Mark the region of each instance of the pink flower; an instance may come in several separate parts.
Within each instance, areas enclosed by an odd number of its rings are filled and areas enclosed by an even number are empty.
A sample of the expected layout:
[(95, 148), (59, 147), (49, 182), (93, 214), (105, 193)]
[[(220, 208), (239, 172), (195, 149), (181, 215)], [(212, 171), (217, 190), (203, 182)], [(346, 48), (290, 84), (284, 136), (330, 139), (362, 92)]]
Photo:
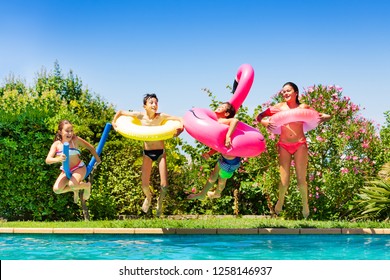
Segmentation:
[(317, 208), (315, 206), (313, 209), (314, 212), (317, 212)]
[(350, 171), (346, 168), (343, 167), (340, 169), (341, 173), (345, 174), (349, 172)]
[(191, 190), (192, 193), (196, 193), (197, 191), (197, 190), (194, 186)]
[(320, 142), (323, 142), (325, 140), (320, 136), (316, 136), (316, 140)]
[(311, 86), (307, 88), (306, 91), (308, 93), (310, 93), (314, 91), (315, 89), (315, 87), (313, 86)]

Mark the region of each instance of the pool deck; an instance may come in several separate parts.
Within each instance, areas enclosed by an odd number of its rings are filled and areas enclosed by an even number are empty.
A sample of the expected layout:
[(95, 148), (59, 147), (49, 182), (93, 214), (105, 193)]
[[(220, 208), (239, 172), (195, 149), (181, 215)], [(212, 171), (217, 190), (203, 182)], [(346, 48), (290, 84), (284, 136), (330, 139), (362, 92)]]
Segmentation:
[(221, 228), (209, 229), (172, 228), (14, 228), (0, 227), (0, 234), (154, 234), (158, 235), (177, 234), (195, 234), (199, 235), (206, 234), (250, 234), (254, 235), (271, 234), (296, 234), (294, 235), (304, 234), (369, 234), (373, 235), (378, 234), (390, 234), (390, 228), (293, 228), (289, 229), (285, 228), (264, 228), (242, 229)]

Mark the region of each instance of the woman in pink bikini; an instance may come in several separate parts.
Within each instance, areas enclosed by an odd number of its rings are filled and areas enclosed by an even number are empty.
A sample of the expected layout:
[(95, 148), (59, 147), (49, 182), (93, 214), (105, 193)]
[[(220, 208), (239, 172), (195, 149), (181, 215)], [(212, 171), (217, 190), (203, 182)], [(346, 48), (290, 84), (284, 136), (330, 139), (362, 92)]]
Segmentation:
[[(72, 124), (67, 120), (62, 120), (58, 126), (58, 130), (55, 136), (54, 142), (51, 147), (46, 159), (46, 164), (62, 163), (66, 160), (66, 156), (63, 153), (63, 144), (68, 141), (69, 145), (69, 162), (70, 172), (72, 173), (72, 177), (68, 179), (64, 171), (58, 177), (53, 187), (53, 191), (58, 194), (74, 191), (74, 202), (77, 203), (79, 199), (79, 191), (84, 189), (83, 199), (88, 201), (91, 191), (91, 184), (88, 182), (82, 182), (85, 176), (87, 170), (85, 164), (80, 158), (80, 153), (79, 146), (88, 149), (95, 158), (98, 165), (101, 161), (100, 158), (92, 145), (83, 139), (75, 135)], [(63, 170), (61, 165), (61, 170)]]
[[(292, 159), (294, 158), (297, 181), (302, 200), (302, 213), (304, 218), (308, 217), (310, 212), (308, 202), (308, 189), (306, 180), (308, 160), (308, 150), (302, 122), (292, 122), (282, 126), (279, 140), (277, 144), (278, 148), (280, 177), (281, 179), (279, 185), (279, 195), (278, 200), (275, 206), (275, 213), (279, 214), (282, 210), (286, 193), (289, 185), (290, 177), (290, 168)], [(308, 105), (299, 103), (299, 91), (298, 86), (291, 82), (288, 82), (284, 84), (280, 93), (283, 97), (284, 101), (273, 106), (262, 112), (257, 116), (256, 120), (262, 124), (262, 125), (271, 130), (275, 128), (272, 119), (266, 118), (271, 116), (280, 111), (290, 110), (296, 108), (310, 109)], [(320, 122), (328, 121), (332, 116), (319, 112)]]

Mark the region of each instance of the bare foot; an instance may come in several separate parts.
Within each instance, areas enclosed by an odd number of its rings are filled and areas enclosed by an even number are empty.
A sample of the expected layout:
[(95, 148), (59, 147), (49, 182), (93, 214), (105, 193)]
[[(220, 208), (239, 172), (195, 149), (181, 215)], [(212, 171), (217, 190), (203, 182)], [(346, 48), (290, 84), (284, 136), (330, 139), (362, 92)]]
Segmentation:
[(197, 193), (199, 194), (191, 194), (187, 196), (187, 199), (192, 200), (197, 200), (195, 199), (201, 200), (205, 199), (206, 194), (202, 193)]
[(85, 183), (86, 187), (84, 190), (83, 197), (84, 200), (88, 200), (90, 198), (91, 192), (91, 186), (90, 182), (86, 182), (88, 183)]
[(308, 205), (305, 205), (302, 210), (302, 213), (305, 220), (309, 215), (310, 213), (309, 207)]
[(142, 206), (142, 211), (145, 213), (147, 213), (151, 204), (151, 202), (152, 198), (150, 197), (146, 197)]
[(210, 199), (214, 199), (219, 198), (221, 197), (221, 193), (217, 193), (216, 191), (211, 192), (210, 190), (208, 193), (207, 191), (207, 195)]
[(275, 212), (278, 216), (279, 214), (282, 210), (283, 206), (283, 204), (281, 204), (279, 200), (278, 201), (275, 206)]
[(160, 194), (158, 198), (157, 199), (157, 208), (156, 213), (157, 217), (160, 217), (163, 211), (163, 201), (165, 197), (167, 191), (167, 187), (161, 187)]
[(79, 201), (79, 191), (78, 190), (73, 192), (74, 194), (74, 202), (76, 205)]

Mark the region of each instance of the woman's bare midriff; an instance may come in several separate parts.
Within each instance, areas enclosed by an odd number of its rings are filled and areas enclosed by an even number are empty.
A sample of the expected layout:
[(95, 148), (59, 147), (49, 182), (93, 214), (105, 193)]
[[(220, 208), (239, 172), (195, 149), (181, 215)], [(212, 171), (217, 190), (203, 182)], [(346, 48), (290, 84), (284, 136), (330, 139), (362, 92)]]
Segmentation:
[(282, 142), (297, 142), (306, 138), (305, 137), (303, 130), (303, 123), (301, 122), (293, 122), (295, 123), (290, 123), (285, 125), (281, 127), (281, 132), (279, 141)]

